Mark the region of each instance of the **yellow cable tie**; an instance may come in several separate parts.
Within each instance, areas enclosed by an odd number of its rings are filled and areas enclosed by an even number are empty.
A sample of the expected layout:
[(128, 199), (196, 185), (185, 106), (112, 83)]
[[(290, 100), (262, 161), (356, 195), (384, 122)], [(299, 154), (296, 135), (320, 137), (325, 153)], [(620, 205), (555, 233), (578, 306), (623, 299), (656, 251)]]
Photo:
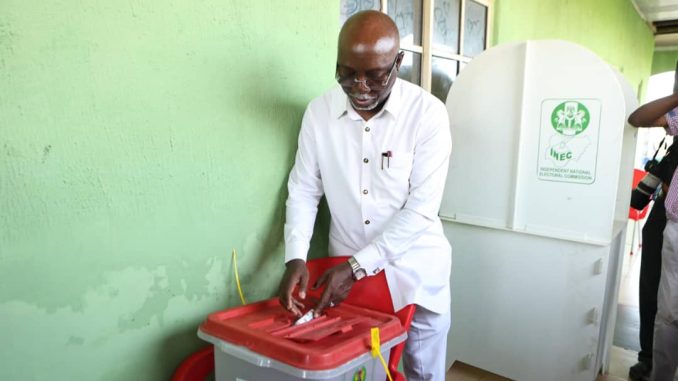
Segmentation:
[(393, 381), (392, 377), (391, 376), (386, 362), (381, 353), (379, 353), (379, 356), (378, 356), (383, 367), (389, 380), (389, 381)]
[(237, 254), (235, 248), (234, 248), (232, 252), (232, 254), (234, 269), (235, 276), (237, 288), (239, 295), (241, 301), (243, 305), (247, 304), (242, 290), (239, 278), (237, 266)]
[(389, 381), (393, 381), (391, 376), (387, 365), (380, 350), (380, 335), (379, 328), (375, 327), (371, 329), (371, 351), (372, 357), (378, 357), (385, 371)]

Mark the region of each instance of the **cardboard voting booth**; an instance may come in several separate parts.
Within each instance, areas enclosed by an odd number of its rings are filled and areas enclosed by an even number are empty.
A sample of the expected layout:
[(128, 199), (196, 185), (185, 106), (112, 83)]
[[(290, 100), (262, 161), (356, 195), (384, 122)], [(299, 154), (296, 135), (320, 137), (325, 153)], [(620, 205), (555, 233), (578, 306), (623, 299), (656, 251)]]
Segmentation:
[(453, 246), (452, 293), (453, 325), (448, 338), (448, 364), (456, 359), (521, 381), (593, 381), (598, 371), (606, 367), (611, 344), (629, 204), (635, 146), (635, 131), (625, 120), (637, 106), (633, 90), (616, 70), (586, 48), (564, 41), (529, 41), (492, 47), (469, 63), (454, 83), (447, 98), (453, 141), (453, 150), (441, 212), (447, 236)]

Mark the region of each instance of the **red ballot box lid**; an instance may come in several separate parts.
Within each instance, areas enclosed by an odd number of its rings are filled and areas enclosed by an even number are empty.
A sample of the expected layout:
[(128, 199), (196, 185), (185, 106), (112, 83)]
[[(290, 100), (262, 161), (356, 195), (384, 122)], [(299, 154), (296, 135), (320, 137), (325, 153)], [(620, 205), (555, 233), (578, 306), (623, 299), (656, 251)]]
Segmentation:
[(326, 370), (335, 368), (371, 350), (371, 328), (376, 327), (380, 328), (380, 340), (383, 344), (406, 333), (396, 316), (343, 303), (338, 306), (326, 309), (321, 316), (307, 323), (294, 326), (297, 317), (282, 308), (276, 297), (265, 301), (211, 313), (200, 327), (202, 332), (231, 344), (244, 347), (256, 353), (298, 368), (310, 370)]

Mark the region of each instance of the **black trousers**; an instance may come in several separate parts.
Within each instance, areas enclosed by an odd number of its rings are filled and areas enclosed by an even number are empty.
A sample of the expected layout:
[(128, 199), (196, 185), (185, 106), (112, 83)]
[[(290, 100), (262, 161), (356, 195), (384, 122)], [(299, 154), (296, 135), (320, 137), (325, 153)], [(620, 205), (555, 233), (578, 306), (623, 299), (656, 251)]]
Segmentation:
[(652, 360), (654, 325), (655, 317), (657, 311), (657, 296), (661, 270), (661, 255), (663, 239), (663, 231), (666, 225), (666, 213), (664, 203), (664, 195), (655, 201), (644, 226), (642, 230), (642, 247), (639, 289), (640, 328), (639, 337), (641, 350), (638, 355), (638, 360), (651, 366)]

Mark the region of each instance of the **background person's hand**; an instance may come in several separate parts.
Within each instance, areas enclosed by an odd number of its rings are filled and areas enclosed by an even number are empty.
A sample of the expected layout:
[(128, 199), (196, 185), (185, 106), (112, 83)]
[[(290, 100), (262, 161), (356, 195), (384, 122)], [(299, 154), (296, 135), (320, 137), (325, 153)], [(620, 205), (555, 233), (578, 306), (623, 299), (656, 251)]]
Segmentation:
[(305, 299), (307, 287), (309, 279), (309, 274), (305, 262), (300, 259), (295, 259), (287, 262), (285, 272), (279, 288), (279, 299), (280, 303), (283, 307), (297, 316), (301, 316), (304, 306), (302, 302), (298, 300), (292, 295), (295, 287), (299, 285), (299, 290), (298, 294), (300, 299)]
[(332, 304), (338, 304), (344, 300), (348, 295), (354, 283), (353, 274), (350, 264), (348, 262), (344, 262), (325, 271), (315, 283), (313, 288), (316, 289), (325, 285), (321, 298), (314, 310), (314, 316), (316, 317), (320, 315), (324, 309)]

